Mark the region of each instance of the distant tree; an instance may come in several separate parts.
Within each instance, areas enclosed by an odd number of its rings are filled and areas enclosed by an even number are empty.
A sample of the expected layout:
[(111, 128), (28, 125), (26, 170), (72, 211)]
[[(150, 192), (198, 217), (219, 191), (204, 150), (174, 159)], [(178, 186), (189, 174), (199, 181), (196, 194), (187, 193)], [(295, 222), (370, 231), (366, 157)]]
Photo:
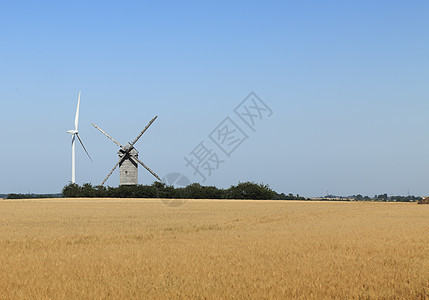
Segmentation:
[(102, 198), (107, 197), (107, 188), (103, 186), (99, 185), (99, 186), (94, 187), (96, 196), (98, 198)]
[(97, 196), (97, 190), (89, 183), (84, 183), (81, 189), (81, 197), (83, 197), (92, 198)]
[(82, 197), (82, 188), (78, 185), (74, 183), (71, 183), (63, 188), (62, 193), (63, 197)]
[(201, 189), (202, 186), (198, 183), (192, 183), (184, 188), (184, 194), (185, 198), (190, 199), (200, 199), (202, 198)]
[(252, 182), (244, 182), (239, 184), (236, 186), (231, 186), (226, 192), (229, 199), (262, 199), (266, 200), (269, 199), (273, 199), (275, 193), (270, 189), (268, 185), (261, 184), (257, 184)]
[(225, 198), (225, 193), (223, 189), (219, 189), (213, 186), (203, 186), (198, 183), (194, 183), (189, 185), (184, 189), (185, 195), (185, 197), (189, 199), (221, 199)]
[(204, 199), (225, 199), (226, 197), (226, 191), (223, 189), (219, 189), (214, 186), (207, 186), (203, 187), (203, 193)]
[(295, 197), (292, 193), (290, 193), (287, 195), (286, 195), (283, 193), (279, 194), (275, 192), (274, 193), (273, 200), (306, 200), (306, 198), (305, 197), (301, 197), (298, 193)]
[(379, 194), (381, 195), (376, 195), (375, 198), (376, 200), (381, 201), (388, 201), (388, 195), (386, 194)]
[(359, 194), (354, 197), (354, 199), (358, 201), (362, 201), (363, 200), (363, 196)]

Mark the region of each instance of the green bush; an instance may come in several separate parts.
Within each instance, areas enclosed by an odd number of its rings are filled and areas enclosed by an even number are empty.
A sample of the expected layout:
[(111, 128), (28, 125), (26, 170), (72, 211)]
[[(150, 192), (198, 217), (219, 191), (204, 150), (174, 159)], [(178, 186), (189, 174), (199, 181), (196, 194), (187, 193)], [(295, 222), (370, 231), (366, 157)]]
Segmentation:
[(236, 186), (231, 186), (227, 191), (227, 195), (229, 199), (239, 199), (268, 200), (272, 199), (275, 195), (274, 191), (270, 189), (268, 185), (261, 184), (257, 184), (252, 182), (243, 182), (245, 183), (240, 183)]
[(165, 198), (188, 199), (274, 199), (279, 195), (270, 189), (268, 185), (258, 184), (251, 182), (240, 183), (236, 186), (232, 186), (228, 189), (220, 189), (214, 186), (203, 186), (198, 183), (194, 183), (182, 188), (176, 188), (173, 186), (169, 186), (164, 183), (159, 182), (155, 182), (149, 186), (143, 185), (111, 187), (96, 186), (86, 183), (81, 186), (74, 184), (70, 184), (64, 187), (62, 193), (63, 197), (85, 197), (90, 198), (95, 197), (104, 198), (102, 197), (119, 198)]

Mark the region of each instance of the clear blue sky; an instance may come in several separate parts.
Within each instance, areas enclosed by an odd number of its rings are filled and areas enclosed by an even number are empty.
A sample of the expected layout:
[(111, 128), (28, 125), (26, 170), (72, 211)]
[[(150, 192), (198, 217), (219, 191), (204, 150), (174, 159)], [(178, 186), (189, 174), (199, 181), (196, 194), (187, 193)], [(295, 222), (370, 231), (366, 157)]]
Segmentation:
[[(70, 136), (65, 132), (73, 127), (78, 92), (82, 89), (80, 124), (79, 132), (95, 162), (89, 162), (81, 148), (77, 146), (77, 182), (99, 184), (116, 162), (116, 146), (90, 125), (94, 122), (122, 143), (132, 140), (154, 115), (159, 115), (158, 119), (136, 145), (142, 159), (161, 176), (174, 172), (184, 173), (191, 181), (199, 181), (183, 159), (202, 141), (211, 147), (208, 136), (226, 116), (234, 117), (233, 109), (253, 90), (273, 111), (272, 116), (259, 122), (256, 132), (246, 131), (248, 137), (203, 184), (225, 187), (243, 181), (263, 182), (280, 192), (319, 196), (329, 192), (336, 195), (367, 194), (429, 194), (429, 3), (425, 1), (130, 1), (73, 1), (66, 4), (56, 1), (15, 1), (2, 3), (0, 11), (0, 97), (1, 104), (0, 133), (0, 193), (58, 193), (71, 178), (71, 157)], [(141, 168), (138, 182), (149, 185), (155, 179)], [(117, 170), (106, 184), (116, 186), (119, 182)]]

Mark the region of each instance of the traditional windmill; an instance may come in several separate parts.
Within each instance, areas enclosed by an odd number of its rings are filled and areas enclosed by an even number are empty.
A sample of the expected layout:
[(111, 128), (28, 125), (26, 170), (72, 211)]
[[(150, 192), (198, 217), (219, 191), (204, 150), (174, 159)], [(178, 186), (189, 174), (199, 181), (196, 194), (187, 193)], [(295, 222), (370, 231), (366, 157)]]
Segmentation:
[(71, 181), (74, 185), (75, 181), (75, 149), (76, 137), (77, 137), (88, 157), (92, 160), (85, 147), (79, 135), (78, 130), (79, 113), (80, 101), (81, 92), (79, 91), (78, 101), (75, 119), (75, 126), (74, 130), (69, 130), (66, 132), (72, 135), (72, 177)]
[(142, 165), (146, 169), (161, 182), (161, 179), (147, 166), (143, 162), (138, 159), (138, 151), (133, 147), (136, 143), (143, 134), (155, 120), (157, 117), (156, 115), (149, 123), (141, 132), (137, 137), (132, 143), (127, 143), (124, 147), (120, 144), (114, 139), (100, 128), (96, 125), (92, 123), (92, 125), (105, 135), (117, 145), (120, 147), (118, 152), (119, 160), (101, 184), (102, 186), (114, 171), (119, 164), (120, 178), (120, 185), (138, 185), (138, 163)]

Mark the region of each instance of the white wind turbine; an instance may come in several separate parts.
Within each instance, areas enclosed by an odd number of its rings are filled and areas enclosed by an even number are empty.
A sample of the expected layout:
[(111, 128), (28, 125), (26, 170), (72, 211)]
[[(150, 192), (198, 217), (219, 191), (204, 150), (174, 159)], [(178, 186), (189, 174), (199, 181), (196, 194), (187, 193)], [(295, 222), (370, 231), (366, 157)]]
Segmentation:
[(66, 132), (72, 135), (72, 179), (71, 181), (74, 185), (75, 181), (75, 147), (76, 137), (77, 137), (83, 148), (88, 156), (91, 160), (92, 162), (92, 159), (86, 149), (79, 135), (78, 131), (78, 127), (79, 111), (80, 101), (81, 91), (79, 91), (79, 94), (77, 108), (75, 119), (75, 129), (73, 130), (69, 130)]

